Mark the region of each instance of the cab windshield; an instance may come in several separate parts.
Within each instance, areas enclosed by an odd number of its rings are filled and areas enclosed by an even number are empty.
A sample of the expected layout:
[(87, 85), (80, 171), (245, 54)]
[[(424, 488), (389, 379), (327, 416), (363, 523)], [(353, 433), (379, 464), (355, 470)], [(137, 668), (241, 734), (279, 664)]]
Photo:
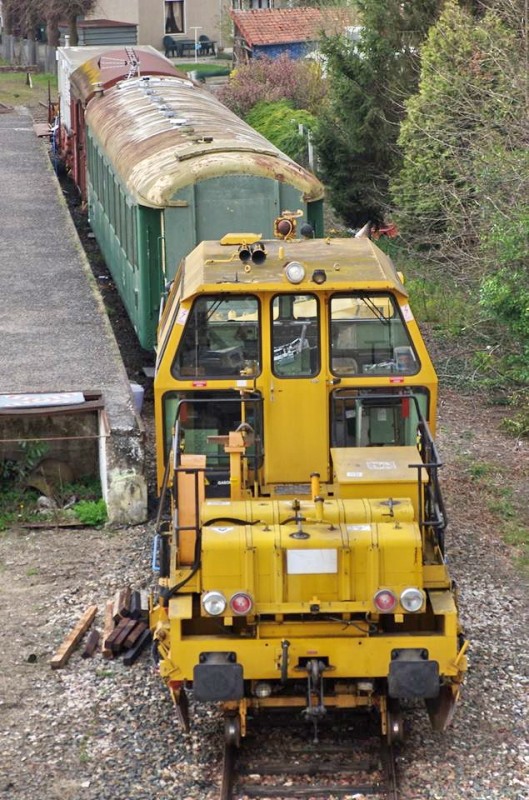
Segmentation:
[(359, 375), (374, 376), (392, 374), (416, 374), (419, 370), (420, 364), (394, 297), (386, 293), (375, 294), (359, 293), (334, 295), (330, 301), (330, 355), (331, 371), (337, 375)]
[(227, 296), (206, 296), (196, 299), (185, 322), (185, 329), (172, 366), (172, 373), (175, 377), (184, 379), (201, 377), (216, 378), (227, 378), (244, 375), (257, 375), (260, 371), (260, 359), (259, 304), (256, 297), (247, 295)]

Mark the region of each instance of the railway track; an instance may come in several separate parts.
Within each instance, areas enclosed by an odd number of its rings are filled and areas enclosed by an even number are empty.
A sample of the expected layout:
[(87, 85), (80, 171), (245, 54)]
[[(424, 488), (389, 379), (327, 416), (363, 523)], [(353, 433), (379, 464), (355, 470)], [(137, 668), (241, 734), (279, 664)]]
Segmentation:
[(240, 748), (225, 742), (219, 800), (246, 800), (250, 798), (289, 800), (293, 798), (308, 800), (319, 798), (368, 798), (372, 800), (398, 800), (397, 772), (394, 748), (382, 741), (371, 720), (363, 716), (364, 725), (345, 725), (332, 722), (322, 727), (318, 743), (310, 740), (311, 729), (288, 720), (288, 727), (275, 726), (269, 717), (252, 722), (252, 729)]

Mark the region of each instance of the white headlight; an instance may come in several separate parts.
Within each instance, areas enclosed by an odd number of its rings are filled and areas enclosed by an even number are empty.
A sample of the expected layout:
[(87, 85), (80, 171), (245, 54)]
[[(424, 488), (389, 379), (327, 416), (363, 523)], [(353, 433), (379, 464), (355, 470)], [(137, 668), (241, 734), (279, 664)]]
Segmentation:
[(301, 263), (296, 261), (293, 261), (288, 263), (285, 267), (285, 274), (290, 283), (297, 284), (304, 280), (306, 272), (304, 267)]
[(404, 609), (409, 612), (416, 612), (420, 611), (424, 603), (424, 593), (418, 588), (413, 587), (405, 589), (401, 594), (400, 603)]
[(214, 616), (218, 616), (224, 613), (227, 603), (226, 599), (222, 593), (218, 591), (209, 591), (204, 594), (202, 598), (202, 605), (207, 614)]

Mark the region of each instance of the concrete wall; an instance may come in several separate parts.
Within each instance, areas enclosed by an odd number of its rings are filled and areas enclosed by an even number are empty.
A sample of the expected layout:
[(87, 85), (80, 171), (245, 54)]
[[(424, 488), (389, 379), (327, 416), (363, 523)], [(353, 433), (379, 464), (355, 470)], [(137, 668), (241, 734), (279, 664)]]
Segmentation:
[(94, 10), (85, 18), (90, 19), (106, 19), (136, 24), (138, 28), (138, 45), (150, 45), (161, 50), (165, 23), (165, 13), (164, 0), (98, 0)]
[[(138, 25), (138, 45), (150, 45), (158, 49), (162, 50), (162, 40), (165, 33), (165, 0), (98, 0), (94, 10), (86, 17), (90, 19), (108, 19), (118, 21), (130, 22)], [(184, 11), (185, 31), (180, 38), (194, 38), (195, 33), (193, 29), (196, 25), (200, 28), (197, 35), (206, 34), (211, 39), (221, 43), (220, 24), (221, 8), (224, 0), (184, 0)]]
[[(126, 525), (144, 522), (147, 517), (147, 486), (145, 478), (145, 431), (141, 420), (136, 418), (131, 425), (114, 424), (110, 430), (104, 411), (94, 411), (89, 413), (22, 415), (13, 410), (12, 414), (0, 414), (0, 467), (15, 463), (22, 472), (30, 465), (37, 465), (33, 471), (41, 482), (47, 474), (50, 484), (61, 491), (62, 485), (88, 478), (100, 478), (102, 497), (106, 500), (109, 522), (114, 525)], [(36, 446), (40, 446), (41, 459), (35, 459)], [(40, 471), (37, 464), (46, 464), (52, 461), (51, 465)], [(38, 486), (45, 493), (46, 489)]]

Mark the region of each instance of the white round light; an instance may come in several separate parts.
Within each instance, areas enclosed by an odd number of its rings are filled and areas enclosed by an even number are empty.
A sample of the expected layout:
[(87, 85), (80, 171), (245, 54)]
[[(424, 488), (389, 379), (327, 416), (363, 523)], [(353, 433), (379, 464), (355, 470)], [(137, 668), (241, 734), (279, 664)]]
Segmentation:
[(270, 696), (272, 692), (272, 688), (270, 684), (266, 682), (258, 682), (254, 690), (255, 696), (261, 699), (263, 699)]
[(381, 589), (374, 595), (374, 604), (378, 611), (382, 613), (389, 613), (393, 611), (397, 604), (397, 599), (394, 593), (388, 589)]
[(287, 278), (291, 283), (296, 284), (300, 283), (304, 280), (306, 273), (304, 266), (299, 262), (293, 261), (288, 263), (285, 267), (285, 273)]
[(409, 612), (417, 612), (423, 607), (424, 601), (424, 594), (419, 588), (411, 587), (406, 589), (401, 593), (400, 602), (404, 609)]
[(214, 616), (218, 616), (224, 613), (227, 604), (226, 599), (222, 593), (218, 591), (209, 591), (204, 594), (202, 598), (202, 605), (207, 614)]

